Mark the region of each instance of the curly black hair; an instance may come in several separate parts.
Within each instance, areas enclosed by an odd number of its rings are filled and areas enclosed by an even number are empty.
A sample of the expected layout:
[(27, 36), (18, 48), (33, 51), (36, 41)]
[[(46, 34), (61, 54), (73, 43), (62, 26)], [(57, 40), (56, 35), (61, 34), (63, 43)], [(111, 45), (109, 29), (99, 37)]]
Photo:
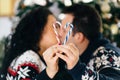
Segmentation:
[(32, 50), (36, 52), (38, 55), (38, 51), (41, 49), (38, 47), (38, 44), (41, 38), (42, 34), (42, 33), (47, 22), (48, 16), (52, 14), (47, 8), (43, 7), (38, 7), (34, 9), (30, 12), (25, 15), (20, 21), (15, 30), (15, 31), (12, 36), (9, 48), (6, 48), (5, 52), (5, 56), (3, 62), (2, 68), (1, 70), (2, 74), (6, 75), (7, 69), (12, 61), (18, 56), (20, 55), (27, 50)]

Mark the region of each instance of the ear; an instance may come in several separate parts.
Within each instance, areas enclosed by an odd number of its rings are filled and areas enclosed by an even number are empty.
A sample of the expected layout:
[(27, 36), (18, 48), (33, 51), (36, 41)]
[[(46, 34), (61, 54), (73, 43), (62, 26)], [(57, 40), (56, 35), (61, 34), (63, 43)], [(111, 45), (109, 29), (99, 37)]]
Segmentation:
[(74, 36), (76, 40), (76, 41), (80, 43), (84, 41), (84, 37), (83, 33), (79, 32), (74, 35)]

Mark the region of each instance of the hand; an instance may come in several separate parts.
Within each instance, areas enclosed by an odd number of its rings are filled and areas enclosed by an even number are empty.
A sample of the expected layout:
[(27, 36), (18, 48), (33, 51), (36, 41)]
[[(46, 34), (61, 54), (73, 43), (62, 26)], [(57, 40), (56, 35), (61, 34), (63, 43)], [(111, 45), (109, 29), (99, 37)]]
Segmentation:
[[(69, 69), (69, 70), (73, 68), (77, 63), (79, 59), (79, 51), (77, 47), (72, 43), (67, 44), (69, 45), (61, 45), (57, 47), (57, 51), (58, 49), (59, 53), (56, 53), (57, 56), (65, 61), (67, 65), (67, 69)], [(63, 53), (65, 54), (62, 54)]]
[(47, 65), (46, 71), (49, 77), (52, 78), (53, 78), (58, 71), (59, 67), (58, 66), (58, 56), (56, 56), (57, 50), (56, 51), (57, 45), (55, 45), (49, 48), (43, 53), (43, 57)]

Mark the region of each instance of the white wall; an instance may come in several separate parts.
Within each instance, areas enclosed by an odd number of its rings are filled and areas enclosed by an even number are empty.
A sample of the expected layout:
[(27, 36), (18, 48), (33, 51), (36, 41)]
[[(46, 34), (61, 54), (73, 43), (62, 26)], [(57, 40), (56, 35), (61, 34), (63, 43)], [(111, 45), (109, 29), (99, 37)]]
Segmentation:
[(11, 19), (10, 21), (9, 17), (0, 17), (0, 40), (4, 37), (6, 37), (9, 33), (10, 35), (12, 24)]

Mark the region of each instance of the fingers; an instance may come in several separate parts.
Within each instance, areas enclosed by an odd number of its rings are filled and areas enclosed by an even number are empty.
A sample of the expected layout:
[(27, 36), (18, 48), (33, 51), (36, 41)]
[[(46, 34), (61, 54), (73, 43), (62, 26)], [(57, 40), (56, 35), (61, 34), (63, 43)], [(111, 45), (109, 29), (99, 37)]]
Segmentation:
[(72, 43), (67, 44), (69, 45), (69, 47), (75, 50), (78, 50), (78, 48)]
[(67, 44), (69, 45), (63, 45), (57, 46), (57, 50), (59, 50), (59, 52), (64, 53), (65, 53), (66, 56), (79, 56), (79, 49), (72, 43)]
[[(79, 52), (79, 51), (76, 46), (72, 43), (71, 43), (67, 45), (55, 45), (49, 48), (43, 53), (43, 57), (48, 67), (49, 66), (52, 70), (53, 66), (57, 66), (58, 68), (58, 62), (59, 58), (60, 58), (66, 62), (68, 69), (72, 69), (75, 65), (77, 62), (79, 58), (79, 54), (78, 56)], [(65, 54), (62, 54), (63, 53)]]
[(67, 62), (74, 58), (74, 55), (72, 51), (71, 51), (69, 46), (67, 45), (61, 45), (57, 47), (57, 51), (58, 49), (59, 53), (56, 53), (57, 56), (62, 59), (66, 62)]
[[(66, 60), (66, 57), (70, 58), (74, 56), (79, 56), (79, 51), (76, 46), (72, 43), (71, 43), (67, 45), (55, 45), (47, 49), (43, 54), (43, 56), (46, 56), (46, 58), (52, 58), (56, 56), (56, 53), (60, 53), (58, 54), (64, 53), (64, 56), (63, 54), (58, 56), (62, 58), (63, 58), (63, 55)], [(56, 58), (55, 57), (55, 59), (56, 59)]]
[(53, 56), (55, 52), (56, 53), (57, 52), (56, 47), (57, 49), (57, 45), (55, 45), (51, 47), (46, 50), (43, 54), (43, 56), (46, 55)]
[[(57, 50), (61, 53), (56, 53), (57, 56), (66, 62), (67, 66), (67, 69), (72, 69), (77, 63), (79, 59), (79, 51), (76, 46), (72, 43), (71, 44), (65, 45), (61, 45), (57, 47)], [(63, 53), (65, 54), (62, 54)]]
[(57, 56), (66, 62), (68, 61), (68, 57), (62, 54), (58, 53), (56, 53)]
[(63, 53), (65, 57), (66, 56), (72, 56), (73, 54), (70, 49), (70, 47), (69, 49), (67, 45), (61, 45), (57, 47), (57, 49), (59, 53)]
[(54, 59), (52, 60), (57, 62), (58, 60), (58, 56), (55, 55), (53, 58)]
[(55, 46), (54, 45), (51, 49), (50, 57), (51, 55), (51, 57), (55, 57), (55, 56), (57, 52), (57, 47)]
[(79, 56), (79, 50), (73, 43), (69, 43), (68, 46), (69, 50), (70, 49), (74, 56)]

